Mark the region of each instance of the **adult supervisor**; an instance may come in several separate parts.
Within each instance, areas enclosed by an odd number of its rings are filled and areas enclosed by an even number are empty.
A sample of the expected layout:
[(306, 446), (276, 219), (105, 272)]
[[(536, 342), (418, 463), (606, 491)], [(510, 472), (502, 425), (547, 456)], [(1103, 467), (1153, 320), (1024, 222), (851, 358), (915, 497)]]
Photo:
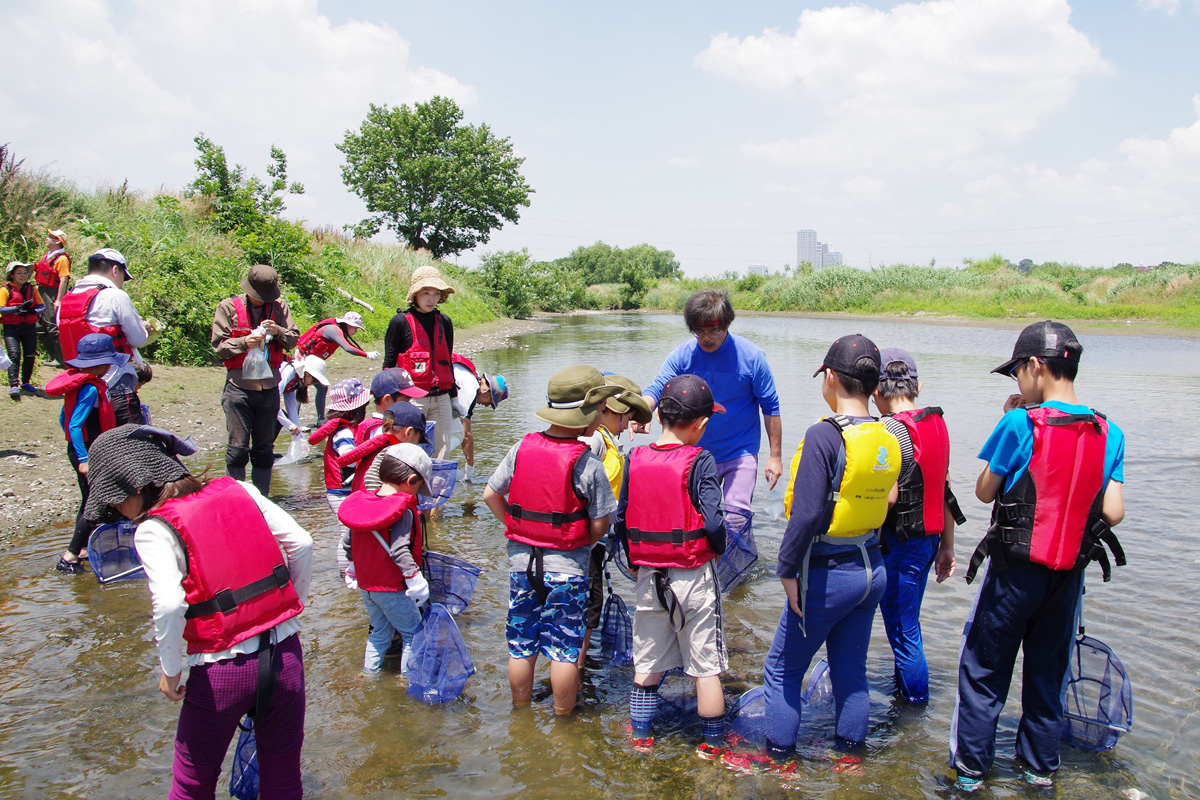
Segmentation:
[[(372, 361), (378, 360), (379, 352), (362, 350), (353, 339), (353, 335), (364, 328), (363, 320), (360, 314), (350, 310), (337, 319), (331, 318), (319, 321), (302, 334), (297, 345), (297, 360), (313, 355), (325, 360), (341, 349), (353, 355), (366, 358)], [(315, 402), (318, 426), (325, 422), (325, 402), (328, 385), (317, 381)]]
[[(685, 304), (684, 320), (694, 338), (681, 344), (667, 357), (658, 375), (643, 395), (652, 410), (656, 408), (661, 391), (670, 378), (683, 374), (694, 374), (703, 378), (711, 388), (715, 400), (726, 408), (726, 413), (711, 416), (701, 443), (715, 458), (723, 490), (726, 511), (737, 510), (749, 518), (756, 480), (760, 442), (760, 413), (770, 448), (764, 474), (771, 489), (782, 473), (782, 431), (779, 401), (772, 373), (763, 352), (749, 340), (728, 332), (735, 315), (727, 293), (711, 288), (694, 293)], [(752, 547), (753, 538), (748, 527), (746, 535)]]
[(47, 229), (46, 246), (47, 251), (35, 265), (35, 279), (39, 292), (46, 303), (36, 326), (49, 363), (57, 364), (61, 368), (65, 368), (59, 343), (57, 320), (59, 297), (70, 289), (71, 259), (66, 251), (67, 239), (65, 232), (59, 229)]
[[(278, 388), (280, 369), (288, 352), (296, 345), (300, 335), (286, 302), (280, 295), (278, 275), (272, 267), (259, 264), (251, 267), (240, 283), (244, 293), (222, 300), (217, 306), (211, 331), (211, 346), (228, 371), (222, 397), (222, 406), (226, 416), (227, 432), (226, 473), (235, 480), (244, 481), (247, 461), (251, 464), (251, 481), (263, 497), (268, 497), (274, 458), (273, 450), (280, 399)], [(242, 365), (250, 349), (262, 347), (265, 342), (271, 371), (270, 378), (248, 379), (243, 377)], [(265, 335), (255, 332), (260, 326)]]

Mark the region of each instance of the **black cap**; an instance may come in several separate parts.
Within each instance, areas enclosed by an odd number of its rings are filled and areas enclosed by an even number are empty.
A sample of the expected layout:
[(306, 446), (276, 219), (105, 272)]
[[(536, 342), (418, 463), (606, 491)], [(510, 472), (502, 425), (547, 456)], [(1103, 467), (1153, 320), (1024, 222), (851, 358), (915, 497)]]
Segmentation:
[(725, 408), (714, 401), (710, 387), (701, 377), (691, 374), (683, 374), (671, 378), (662, 389), (657, 407), (664, 413), (686, 419), (692, 419), (710, 416), (714, 413), (725, 414)]
[[(1009, 375), (1017, 364), (1026, 359), (1033, 357), (1043, 358), (1054, 357), (1078, 359), (1083, 347), (1078, 344), (1078, 339), (1068, 326), (1061, 323), (1047, 320), (1030, 325), (1023, 329), (1017, 340), (1010, 359), (991, 371), (1003, 375)], [(1068, 350), (1068, 345), (1073, 342), (1079, 346)]]
[[(881, 360), (880, 351), (871, 340), (860, 334), (841, 337), (831, 345), (820, 367), (813, 373), (813, 377), (828, 369), (843, 375), (872, 383), (878, 380)], [(865, 356), (871, 358), (875, 364), (866, 370), (857, 368), (856, 363)]]

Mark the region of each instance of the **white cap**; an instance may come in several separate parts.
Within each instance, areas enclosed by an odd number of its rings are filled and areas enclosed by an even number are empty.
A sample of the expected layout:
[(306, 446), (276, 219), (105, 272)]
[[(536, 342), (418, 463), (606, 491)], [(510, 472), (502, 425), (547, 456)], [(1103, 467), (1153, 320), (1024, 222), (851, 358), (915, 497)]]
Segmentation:
[(432, 462), (429, 456), (417, 445), (409, 443), (400, 443), (388, 447), (382, 451), (384, 455), (388, 455), (404, 463), (416, 471), (423, 479), (423, 485), (418, 491), (419, 495), (432, 497)]

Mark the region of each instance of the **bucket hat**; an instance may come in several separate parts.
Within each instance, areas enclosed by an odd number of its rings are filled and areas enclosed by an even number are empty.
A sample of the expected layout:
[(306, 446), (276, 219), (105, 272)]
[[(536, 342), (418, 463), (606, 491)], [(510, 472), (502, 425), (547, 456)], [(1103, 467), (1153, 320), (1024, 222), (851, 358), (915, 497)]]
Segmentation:
[(302, 377), (310, 375), (318, 382), (325, 386), (329, 386), (329, 380), (326, 374), (326, 361), (317, 355), (309, 354), (304, 357), (297, 365), (297, 373)]
[(604, 376), (594, 367), (580, 365), (566, 368), (556, 373), (550, 378), (547, 388), (547, 404), (535, 412), (536, 417), (548, 423), (569, 428), (586, 428), (598, 417), (600, 400), (619, 394), (623, 389), (619, 386), (606, 386)]
[(82, 336), (77, 345), (77, 356), (64, 362), (69, 365), (80, 369), (103, 364), (111, 364), (119, 367), (124, 365), (129, 359), (129, 355), (116, 350), (112, 337), (102, 333), (93, 333)]
[(165, 430), (146, 425), (128, 424), (100, 434), (89, 447), (88, 472), (89, 495), (84, 510), (84, 518), (92, 522), (99, 522), (112, 517), (109, 506), (120, 503), (149, 486), (162, 486), (191, 474), (178, 457), (192, 455), (198, 450), (190, 437), (183, 439)]
[(253, 299), (266, 303), (277, 299), (280, 295), (278, 280), (278, 273), (272, 267), (262, 264), (256, 264), (251, 267), (241, 281), (241, 287), (245, 293)]
[(366, 404), (370, 398), (370, 394), (366, 386), (358, 378), (348, 378), (333, 385), (328, 392), (327, 409), (333, 411), (350, 411)]
[(627, 377), (616, 375), (605, 375), (605, 381), (607, 385), (615, 385), (622, 388), (621, 393), (609, 398), (607, 402), (607, 408), (617, 414), (631, 414), (634, 421), (640, 424), (649, 424), (653, 418), (653, 413), (641, 394), (642, 390), (637, 384)]
[(336, 322), (357, 328), (361, 330), (365, 327), (362, 316), (358, 312), (350, 311), (337, 318)]
[(5, 279), (10, 280), (14, 270), (19, 267), (26, 267), (27, 270), (33, 270), (30, 264), (18, 261), (11, 261), (6, 265)]
[(437, 268), (430, 266), (423, 266), (416, 269), (412, 274), (410, 285), (407, 295), (407, 302), (411, 303), (416, 293), (424, 288), (435, 288), (441, 291), (441, 298), (439, 302), (445, 302), (455, 291), (445, 280)]

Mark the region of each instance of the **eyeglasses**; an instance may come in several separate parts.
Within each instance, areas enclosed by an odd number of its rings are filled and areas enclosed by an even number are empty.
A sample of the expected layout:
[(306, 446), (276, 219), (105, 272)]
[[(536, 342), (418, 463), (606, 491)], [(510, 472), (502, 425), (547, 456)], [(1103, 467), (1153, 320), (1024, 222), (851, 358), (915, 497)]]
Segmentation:
[(1008, 376), (1014, 380), (1014, 381), (1018, 379), (1017, 374), (1021, 368), (1030, 362), (1031, 358), (1026, 358), (1018, 362), (1012, 367), (1008, 373)]
[(720, 328), (711, 328), (703, 330), (693, 330), (692, 334), (697, 340), (706, 341), (714, 341), (723, 338), (727, 332), (727, 328), (722, 327)]

